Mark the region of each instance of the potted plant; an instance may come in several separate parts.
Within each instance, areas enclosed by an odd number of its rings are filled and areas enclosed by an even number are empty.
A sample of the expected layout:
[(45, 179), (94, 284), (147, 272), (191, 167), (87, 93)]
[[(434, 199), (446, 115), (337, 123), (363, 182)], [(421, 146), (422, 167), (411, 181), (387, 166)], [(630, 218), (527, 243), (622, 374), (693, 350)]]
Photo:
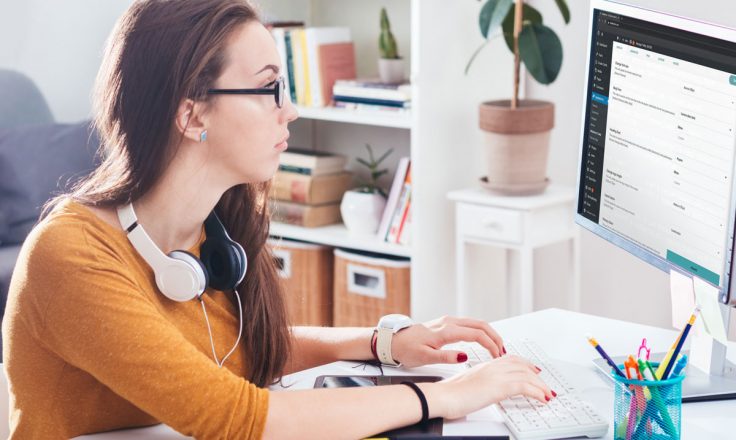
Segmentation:
[[(519, 99), (520, 63), (524, 63), (528, 72), (538, 82), (546, 85), (555, 81), (560, 69), (563, 55), (561, 42), (553, 30), (543, 24), (541, 12), (520, 0), (486, 0), (479, 14), (480, 31), (486, 41), (474, 52), (466, 67), (466, 73), (481, 49), (497, 36), (502, 35), (507, 46), (514, 55), (514, 73), (513, 94), (510, 100), (487, 101), (479, 105), (479, 125), (485, 134), (487, 173), (482, 179), (483, 186), (493, 191), (505, 194), (532, 194), (544, 191), (548, 183), (546, 173), (550, 133), (554, 125), (554, 104), (546, 101)], [(570, 14), (565, 0), (555, 0), (565, 22), (569, 24)]]
[(389, 19), (385, 8), (381, 8), (380, 23), (381, 31), (379, 37), (379, 48), (380, 56), (378, 63), (379, 76), (382, 82), (387, 83), (402, 83), (404, 80), (404, 60), (399, 56), (396, 41), (391, 31)]
[(356, 159), (360, 164), (368, 168), (370, 177), (368, 181), (361, 182), (359, 187), (346, 192), (342, 199), (340, 209), (343, 221), (349, 231), (364, 234), (376, 234), (386, 203), (386, 194), (378, 184), (378, 179), (389, 171), (386, 169), (379, 169), (380, 165), (394, 150), (390, 149), (379, 158), (375, 159), (371, 146), (366, 144), (369, 156), (368, 160), (361, 158)]

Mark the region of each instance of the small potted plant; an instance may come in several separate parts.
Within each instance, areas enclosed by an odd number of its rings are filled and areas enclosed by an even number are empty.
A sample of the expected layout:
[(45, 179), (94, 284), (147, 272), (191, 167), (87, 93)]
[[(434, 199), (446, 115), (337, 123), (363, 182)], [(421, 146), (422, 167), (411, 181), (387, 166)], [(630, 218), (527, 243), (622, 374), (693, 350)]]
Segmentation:
[(379, 47), (380, 57), (378, 61), (379, 76), (382, 82), (387, 83), (402, 83), (404, 80), (404, 60), (399, 56), (396, 41), (391, 31), (389, 19), (385, 8), (381, 8), (380, 23), (381, 30), (379, 38)]
[[(514, 55), (514, 78), (512, 99), (482, 102), (479, 108), (479, 125), (485, 134), (487, 173), (481, 180), (483, 186), (495, 192), (506, 194), (532, 194), (544, 191), (548, 182), (546, 173), (550, 134), (554, 124), (554, 104), (546, 101), (519, 99), (520, 63), (524, 63), (528, 72), (537, 82), (547, 85), (555, 80), (560, 70), (563, 55), (561, 42), (553, 30), (543, 24), (541, 13), (521, 0), (486, 0), (479, 14), (480, 31), (485, 40), (471, 57), (466, 68), (466, 73), (479, 52), (496, 36), (502, 35), (508, 48)], [(565, 0), (555, 0), (565, 22), (569, 24), (570, 14)]]
[(343, 221), (349, 231), (362, 234), (376, 234), (386, 203), (386, 194), (378, 184), (378, 179), (389, 171), (386, 169), (379, 169), (380, 165), (394, 150), (390, 149), (379, 158), (375, 159), (371, 146), (366, 143), (369, 159), (357, 158), (358, 163), (369, 169), (369, 181), (361, 182), (359, 187), (346, 192), (343, 197), (340, 208)]

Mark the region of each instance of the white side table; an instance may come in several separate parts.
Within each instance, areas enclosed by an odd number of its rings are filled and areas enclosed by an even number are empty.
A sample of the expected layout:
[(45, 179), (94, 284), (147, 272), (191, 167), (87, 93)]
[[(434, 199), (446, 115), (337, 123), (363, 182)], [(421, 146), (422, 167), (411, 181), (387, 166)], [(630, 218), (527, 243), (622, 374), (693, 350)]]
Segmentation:
[(499, 247), (506, 250), (508, 290), (510, 310), (511, 315), (526, 313), (533, 311), (534, 276), (533, 253), (536, 248), (564, 241), (570, 241), (572, 260), (570, 264), (572, 280), (571, 304), (574, 311), (580, 310), (579, 266), (579, 239), (578, 230), (574, 223), (575, 195), (573, 187), (552, 184), (543, 194), (531, 196), (497, 196), (479, 188), (464, 189), (448, 193), (448, 198), (456, 202), (456, 284), (457, 312), (461, 317), (469, 313), (468, 293), (466, 289), (466, 268), (465, 245), (469, 243)]

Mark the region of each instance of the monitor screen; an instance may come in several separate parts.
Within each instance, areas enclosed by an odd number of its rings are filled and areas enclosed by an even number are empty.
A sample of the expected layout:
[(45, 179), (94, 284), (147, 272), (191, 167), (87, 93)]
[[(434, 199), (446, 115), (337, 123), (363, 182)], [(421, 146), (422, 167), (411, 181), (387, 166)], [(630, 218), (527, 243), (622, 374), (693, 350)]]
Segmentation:
[(663, 270), (674, 268), (700, 278), (720, 288), (722, 301), (727, 302), (734, 226), (734, 161), (736, 146), (736, 32), (717, 26), (617, 3), (593, 0), (590, 35), (578, 181), (577, 222), (583, 226)]

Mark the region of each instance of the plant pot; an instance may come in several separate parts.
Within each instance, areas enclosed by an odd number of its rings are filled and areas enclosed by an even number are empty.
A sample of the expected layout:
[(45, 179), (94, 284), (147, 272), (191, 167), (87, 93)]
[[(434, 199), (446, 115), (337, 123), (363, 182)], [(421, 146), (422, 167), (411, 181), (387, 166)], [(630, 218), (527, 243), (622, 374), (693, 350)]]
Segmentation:
[(405, 79), (405, 63), (403, 58), (391, 59), (379, 58), (378, 63), (378, 69), (381, 82), (388, 83), (403, 83)]
[(485, 135), (485, 158), (487, 174), (484, 187), (499, 194), (518, 195), (542, 193), (548, 184), (546, 173), (549, 150), (550, 132), (554, 125), (554, 104), (550, 102), (531, 100), (520, 100), (517, 109), (511, 109), (509, 100), (483, 102), (479, 108), (479, 124)]
[(382, 215), (386, 204), (386, 200), (381, 194), (375, 193), (369, 193), (352, 190), (346, 192), (343, 196), (340, 208), (343, 221), (347, 228), (351, 233), (364, 234), (375, 234), (379, 226)]

